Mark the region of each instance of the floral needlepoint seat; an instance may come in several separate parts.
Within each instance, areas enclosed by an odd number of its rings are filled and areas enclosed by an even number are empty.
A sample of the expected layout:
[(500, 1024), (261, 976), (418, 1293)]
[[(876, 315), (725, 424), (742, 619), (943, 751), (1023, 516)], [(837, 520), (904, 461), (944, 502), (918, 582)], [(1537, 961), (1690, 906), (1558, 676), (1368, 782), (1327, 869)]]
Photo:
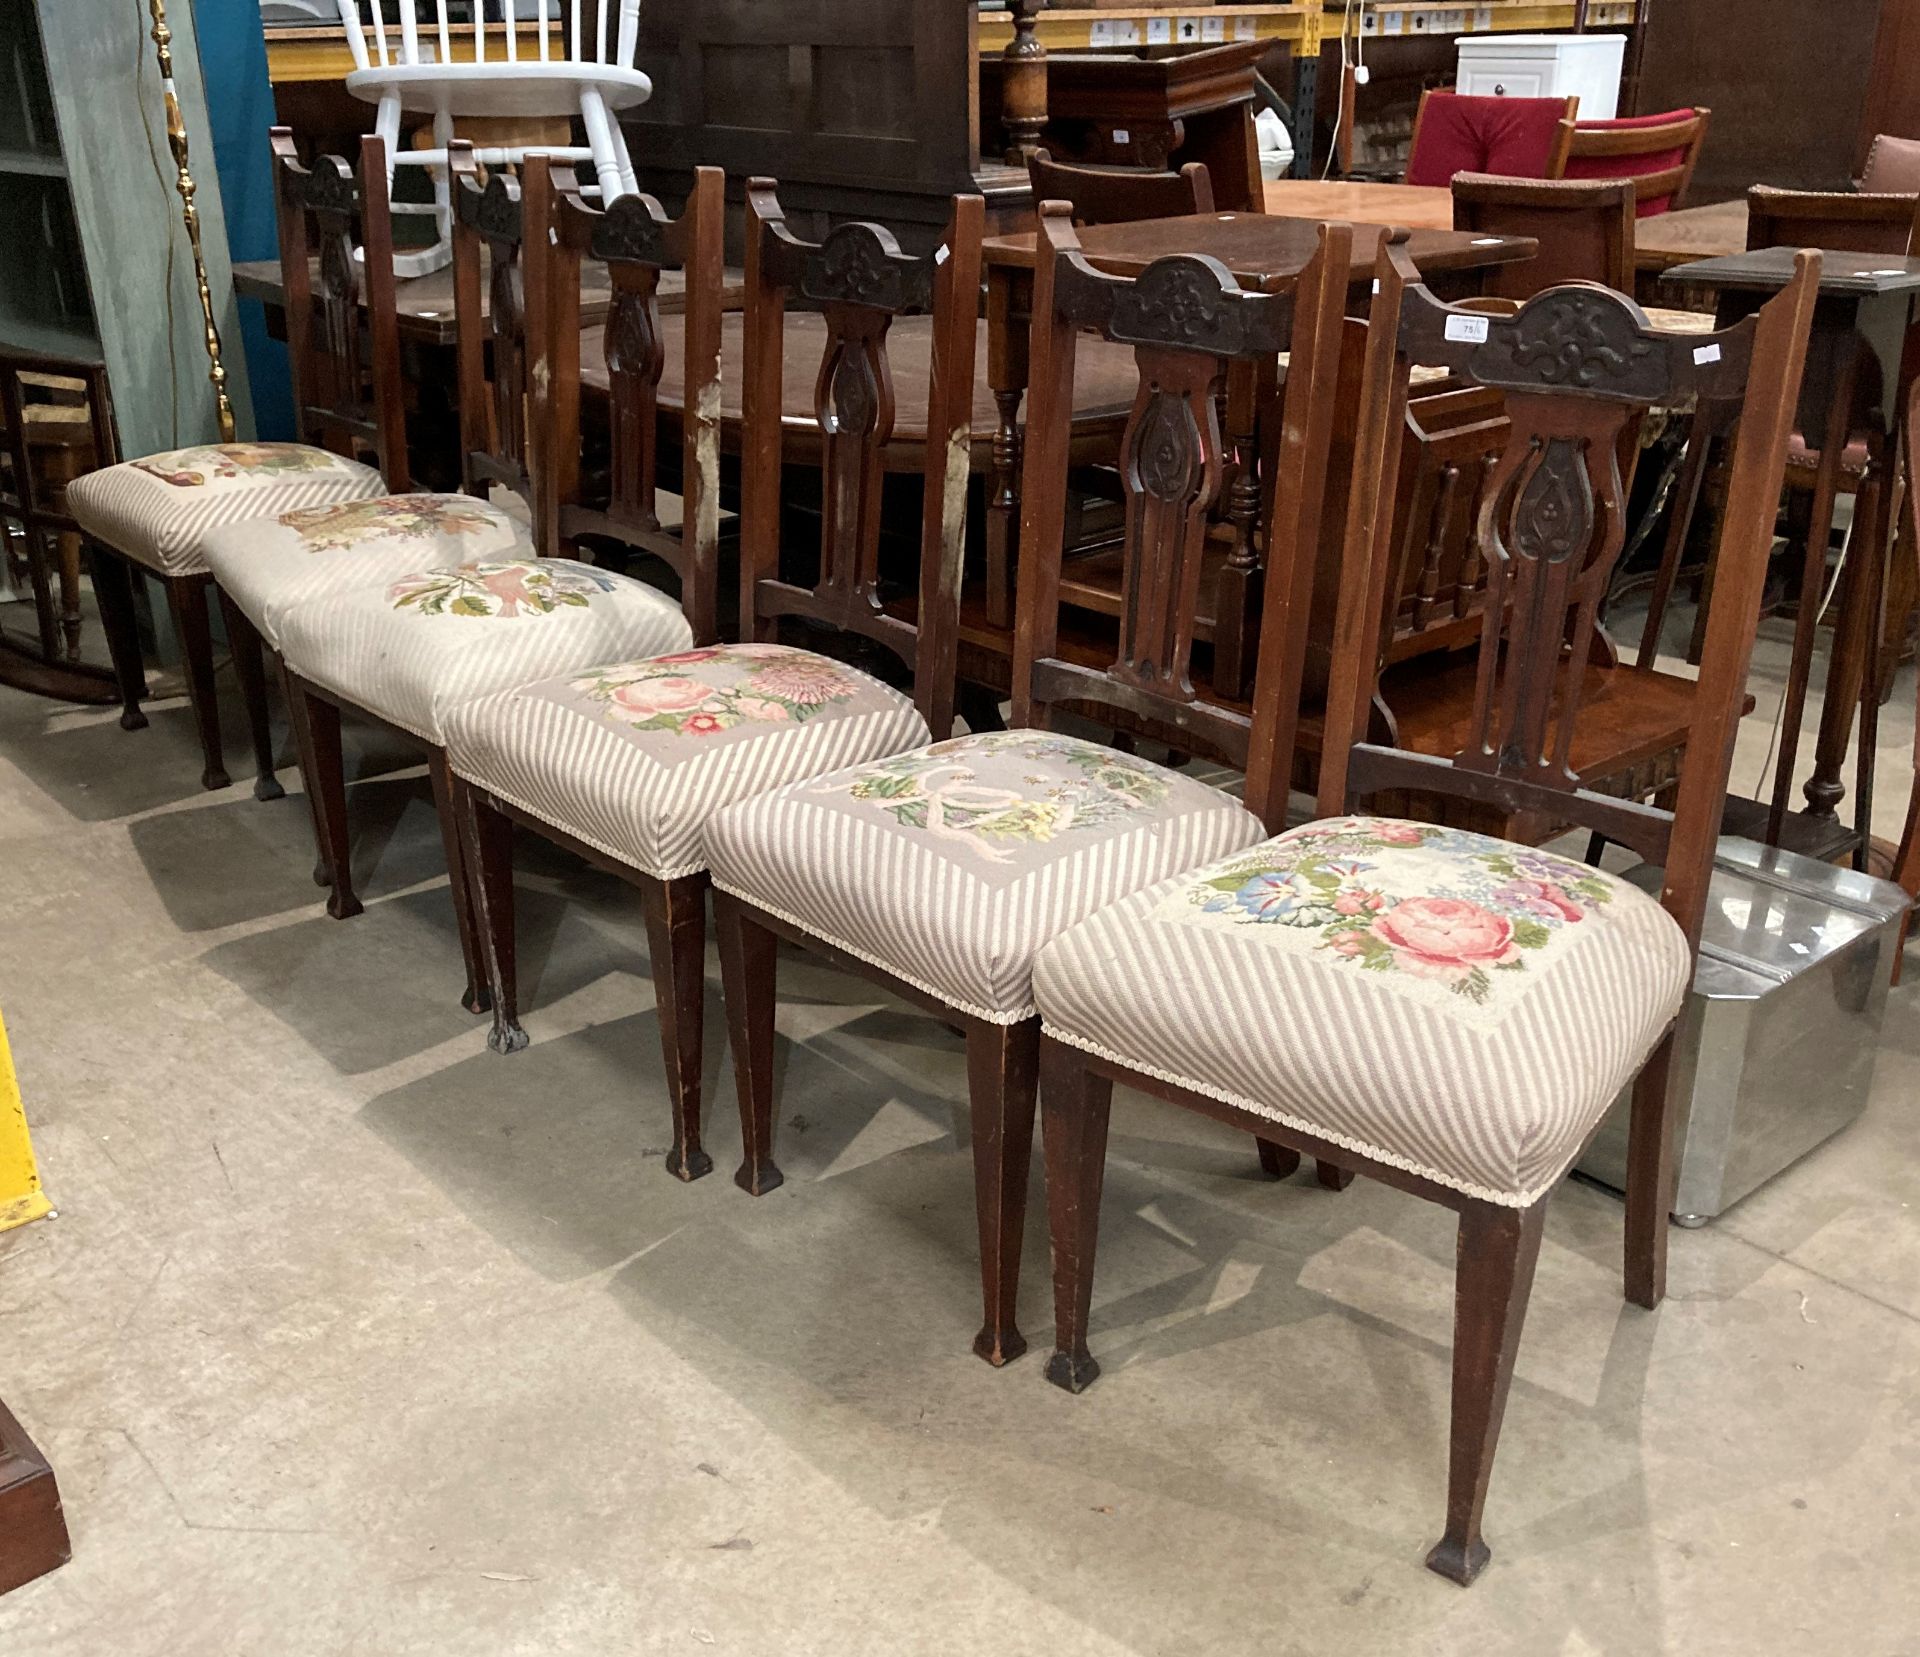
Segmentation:
[(930, 732), (911, 699), (864, 673), (810, 652), (772, 644), (744, 643), (691, 650), (572, 672), (461, 705), (447, 720), (446, 743), (453, 772), (505, 802), (657, 880), (675, 880), (706, 869), (701, 832), (715, 811), (780, 785), (925, 744)]
[(1549, 853), (1432, 824), (1358, 817), (1315, 822), (1138, 893), (1061, 935), (1041, 953), (1034, 990), (1048, 1036), (1424, 1176), (1481, 1200), (1529, 1207), (1557, 1181), (1680, 1007), (1692, 968), (1683, 931), (1655, 900), (1605, 872)]
[(201, 545), (210, 532), (241, 521), (383, 495), (387, 488), (377, 470), (321, 448), (295, 443), (245, 442), (196, 446), (117, 464), (83, 476), (67, 487), (66, 502), (83, 533), (165, 576), (196, 575), (208, 569)]
[(1053, 935), (1118, 897), (1258, 840), (1262, 825), (1239, 801), (1179, 773), (1077, 738), (1039, 730), (965, 736), (768, 793), (722, 812), (709, 827), (707, 850), (714, 885), (981, 1020), (1008, 1025), (1033, 1015), (1032, 969), (1035, 953)]
[(664, 653), (690, 645), (691, 633), (679, 607), (659, 591), (629, 578), (567, 559), (519, 559), (415, 570), (397, 578), (290, 606), (278, 618), (280, 648), (294, 674), (438, 747), (447, 712), (464, 701), (561, 672), (579, 672), (607, 659)]
[(526, 527), (499, 506), (465, 494), (401, 494), (310, 506), (223, 527), (205, 538), (204, 557), (223, 591), (238, 604), (268, 642), (277, 646), (279, 620), (291, 607), (420, 571), (482, 561), (534, 556)]

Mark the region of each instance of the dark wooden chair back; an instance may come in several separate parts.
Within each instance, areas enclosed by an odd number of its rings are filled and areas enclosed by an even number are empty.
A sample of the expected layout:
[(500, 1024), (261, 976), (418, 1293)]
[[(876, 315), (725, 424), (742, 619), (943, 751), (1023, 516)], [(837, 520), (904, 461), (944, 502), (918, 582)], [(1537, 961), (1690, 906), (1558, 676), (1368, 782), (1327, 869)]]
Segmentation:
[(1029, 158), (1028, 169), (1035, 202), (1064, 201), (1071, 205), (1074, 225), (1081, 227), (1210, 213), (1216, 209), (1210, 175), (1203, 163), (1189, 163), (1176, 172), (1079, 166), (1056, 162), (1044, 148)]
[(1644, 218), (1682, 206), (1709, 128), (1711, 111), (1703, 107), (1655, 115), (1583, 122), (1571, 117), (1563, 124), (1550, 177), (1578, 180), (1633, 178), (1637, 188), (1637, 215)]
[[(534, 229), (526, 262), (528, 308), (533, 316), (534, 516), (536, 544), (544, 554), (572, 556), (581, 541), (608, 543), (661, 558), (679, 577), (683, 607), (699, 645), (717, 639), (720, 443), (720, 340), (724, 282), (724, 175), (716, 168), (699, 168), (682, 217), (672, 220), (655, 198), (642, 194), (620, 196), (602, 211), (586, 204), (572, 168), (530, 156), (523, 174), (526, 220)], [(588, 494), (581, 444), (582, 265), (588, 259), (603, 262), (613, 296), (603, 324), (611, 446), (606, 489)], [(665, 363), (658, 300), (661, 275), (671, 270), (684, 274), (685, 294), (680, 526), (663, 526), (659, 512), (659, 388)]]
[(1862, 192), (1905, 194), (1920, 192), (1920, 138), (1880, 134), (1874, 138), (1858, 187)]
[[(741, 630), (743, 639), (769, 638), (782, 618), (794, 618), (857, 636), (882, 647), (913, 670), (916, 702), (937, 739), (951, 731), (954, 710), (960, 596), (971, 451), (985, 205), (980, 196), (955, 196), (945, 236), (930, 257), (908, 256), (886, 228), (863, 222), (841, 223), (816, 245), (788, 229), (771, 180), (753, 179), (747, 189), (746, 337), (741, 502)], [(924, 508), (918, 598), (912, 621), (883, 604), (879, 565), (884, 458), (893, 434), (896, 404), (888, 339), (895, 318), (930, 315), (933, 327), (924, 469)], [(781, 562), (783, 403), (788, 304), (816, 309), (825, 320), (826, 346), (815, 380), (814, 419), (821, 446), (821, 548), (814, 584), (803, 586)]]
[(1756, 184), (1748, 192), (1749, 225), (1747, 244), (1749, 251), (1788, 246), (1905, 257), (1920, 235), (1920, 195), (1793, 191)]
[[(1712, 336), (1658, 334), (1629, 298), (1589, 284), (1566, 285), (1538, 295), (1509, 318), (1470, 312), (1435, 299), (1397, 243), (1383, 251), (1371, 317), (1361, 438), (1358, 446), (1319, 791), (1320, 812), (1335, 816), (1381, 790), (1411, 789), (1589, 828), (1666, 867), (1665, 903), (1696, 943), (1759, 610), (1819, 277), (1819, 254), (1802, 253), (1793, 283), (1754, 317)], [(1653, 407), (1692, 397), (1740, 404), (1696, 714), (1674, 812), (1584, 791), (1567, 763), (1599, 608), (1629, 527), (1620, 440)], [(1403, 432), (1410, 363), (1443, 364), (1464, 381), (1505, 392), (1512, 434), (1482, 504), (1477, 538), (1490, 575), (1479, 650), (1477, 692), (1465, 748), (1452, 759), (1376, 746), (1367, 741), (1379, 623), (1392, 549), (1380, 526)]]
[[(377, 136), (363, 138), (358, 175), (340, 156), (321, 156), (310, 170), (300, 163), (290, 128), (275, 127), (270, 134), (275, 163), (276, 202), (296, 429), (301, 441), (351, 456), (371, 450), (389, 489), (399, 494), (410, 488), (385, 145)], [(317, 244), (318, 290), (310, 266)], [(362, 300), (368, 349), (362, 357)]]
[[(1040, 207), (1013, 683), (1015, 722), (1044, 725), (1063, 702), (1115, 709), (1131, 720), (1187, 735), (1248, 770), (1247, 805), (1275, 828), (1284, 818), (1329, 451), (1337, 418), (1343, 312), (1352, 259), (1352, 226), (1323, 225), (1317, 251), (1289, 293), (1246, 292), (1217, 260), (1184, 254), (1158, 260), (1134, 280), (1102, 273), (1085, 260), (1065, 202)], [(1226, 469), (1218, 399), (1231, 372), (1272, 363), (1281, 351), (1291, 351), (1282, 434), (1262, 485), (1268, 559), (1251, 709), (1203, 696), (1192, 681), (1195, 623), (1209, 515), (1219, 497)], [(1135, 348), (1140, 383), (1119, 455), (1125, 514), (1117, 656), (1102, 668), (1060, 651), (1060, 589), (1077, 341), (1085, 331)]]
[(470, 143), (457, 140), (448, 146), (453, 204), (452, 264), (458, 333), (457, 364), (462, 488), (480, 496), (496, 483), (532, 501), (528, 451), (529, 361), (521, 184), (500, 167), (484, 180)]
[(1495, 267), (1485, 273), (1482, 292), (1488, 296), (1522, 301), (1548, 287), (1575, 280), (1592, 281), (1631, 294), (1635, 270), (1635, 185), (1631, 179), (1583, 181), (1525, 180), (1463, 172), (1452, 179), (1455, 230), (1475, 235), (1532, 237), (1540, 243), (1534, 259)]

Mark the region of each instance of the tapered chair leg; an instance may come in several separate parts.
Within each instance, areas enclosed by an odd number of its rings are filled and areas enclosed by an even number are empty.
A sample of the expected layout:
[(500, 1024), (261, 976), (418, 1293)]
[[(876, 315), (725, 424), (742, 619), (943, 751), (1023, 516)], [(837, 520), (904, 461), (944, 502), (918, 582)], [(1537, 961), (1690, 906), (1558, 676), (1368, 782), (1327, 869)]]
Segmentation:
[(1475, 1202), (1462, 1210), (1458, 1236), (1447, 1532), (1426, 1557), (1429, 1568), (1463, 1586), (1470, 1584), (1486, 1566), (1491, 1553), (1481, 1536), (1482, 1517), (1543, 1232), (1545, 1200), (1524, 1211)]
[(1023, 1355), (1028, 1345), (1017, 1325), (1017, 1303), (1038, 1078), (1039, 1020), (1032, 1017), (1014, 1025), (971, 1024), (966, 1037), (978, 1229), (985, 1319), (973, 1345), (976, 1355), (998, 1368)]
[(94, 592), (122, 704), (120, 726), (128, 731), (146, 728), (148, 721), (140, 705), (146, 691), (133, 586), (133, 571), (127, 562), (109, 550), (90, 541), (86, 549)]
[(256, 763), (255, 798), (264, 802), (284, 797), (285, 790), (277, 778), (262, 641), (254, 625), (224, 589), (215, 586), (247, 715)]
[(164, 580), (170, 609), (182, 649), (190, 704), (203, 754), (202, 788), (212, 791), (231, 785), (224, 763), (216, 686), (207, 588), (213, 584), (205, 577), (169, 577)]
[(1673, 1039), (1670, 1034), (1651, 1055), (1635, 1084), (1631, 1105), (1626, 1189), (1624, 1287), (1627, 1301), (1650, 1310), (1658, 1307), (1666, 1292), (1669, 1223), (1677, 1172), (1669, 1084)]
[(1100, 1372), (1086, 1345), (1106, 1155), (1112, 1083), (1088, 1067), (1083, 1055), (1059, 1042), (1042, 1040), (1040, 1061), (1041, 1108), (1056, 1321), (1056, 1349), (1047, 1366), (1047, 1380), (1074, 1394), (1092, 1384)]
[(712, 1171), (712, 1159), (701, 1146), (707, 881), (705, 874), (662, 882), (647, 882), (643, 895), (666, 1075), (673, 1113), (674, 1145), (667, 1163), (668, 1171), (685, 1182), (697, 1179)]
[(1353, 1170), (1316, 1158), (1315, 1173), (1317, 1181), (1323, 1188), (1334, 1191), (1343, 1191), (1352, 1184), (1355, 1177)]
[(734, 1065), (743, 1140), (743, 1159), (734, 1181), (751, 1195), (763, 1195), (783, 1184), (783, 1175), (773, 1160), (774, 1116), (773, 1046), (776, 998), (777, 942), (774, 934), (756, 923), (740, 902), (717, 890), (713, 894), (730, 1043)]
[(1256, 1142), (1262, 1171), (1273, 1179), (1285, 1179), (1298, 1170), (1302, 1160), (1300, 1154), (1290, 1148), (1262, 1138), (1257, 1138)]
[(517, 1016), (516, 918), (513, 878), (513, 826), (511, 820), (493, 808), (481, 792), (455, 775), (452, 780), (453, 808), (459, 827), (469, 874), (469, 885), (481, 962), (485, 970), (494, 1018), (487, 1045), (497, 1053), (522, 1051), (530, 1041)]
[(331, 886), (333, 878), (320, 806), (320, 790), (317, 783), (318, 769), (314, 758), (312, 733), (308, 713), (308, 700), (276, 653), (276, 660), (282, 692), (294, 741), (297, 764), (301, 774), (314, 838), (316, 860), (313, 875), (316, 886)]
[(453, 780), (444, 749), (436, 747), (429, 752), (428, 768), (450, 881), (450, 894), (453, 904), (466, 981), (460, 1005), (472, 1014), (486, 1013), (491, 1007), (491, 993), (482, 957), (471, 892), (470, 876), (452, 795)]
[(337, 706), (319, 696), (290, 674), (288, 684), (299, 705), (298, 721), (305, 731), (311, 762), (306, 781), (320, 835), (322, 862), (331, 875), (331, 888), (326, 912), (337, 920), (361, 914), (363, 906), (354, 891), (350, 862), (340, 712)]

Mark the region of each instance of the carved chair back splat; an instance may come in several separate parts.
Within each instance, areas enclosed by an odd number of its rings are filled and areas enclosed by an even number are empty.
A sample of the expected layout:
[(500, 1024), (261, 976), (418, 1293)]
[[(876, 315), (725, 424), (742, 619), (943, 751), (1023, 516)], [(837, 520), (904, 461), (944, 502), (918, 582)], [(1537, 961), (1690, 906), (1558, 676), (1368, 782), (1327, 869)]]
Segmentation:
[[(537, 320), (534, 360), (535, 540), (544, 553), (569, 556), (580, 540), (609, 542), (661, 558), (680, 577), (682, 604), (698, 645), (717, 640), (720, 438), (720, 345), (724, 267), (724, 176), (718, 168), (698, 168), (683, 216), (672, 220), (653, 196), (620, 196), (602, 212), (586, 204), (572, 170), (534, 157), (525, 167), (528, 221), (547, 230), (534, 239), (528, 261), (529, 303)], [(611, 464), (604, 502), (585, 499), (581, 458), (581, 265), (588, 257), (604, 263), (613, 295), (604, 323), (604, 352), (608, 375)], [(664, 362), (658, 306), (660, 275), (677, 269), (686, 277), (683, 446), (679, 480), (684, 505), (679, 529), (663, 526), (658, 509), (658, 393)]]
[[(300, 164), (290, 128), (276, 127), (271, 131), (282, 278), (285, 287), (289, 353), (297, 433), (301, 441), (351, 456), (370, 448), (389, 489), (399, 494), (410, 488), (385, 148), (377, 136), (362, 139), (358, 179), (342, 157), (321, 156), (310, 170)], [(316, 293), (309, 264), (318, 242), (319, 285)], [(368, 351), (363, 357), (360, 310), (364, 294)]]
[[(1538, 294), (1511, 317), (1478, 316), (1434, 299), (1398, 244), (1383, 249), (1368, 341), (1366, 418), (1357, 457), (1319, 792), (1320, 812), (1333, 816), (1379, 790), (1408, 787), (1580, 823), (1666, 867), (1665, 903), (1695, 943), (1719, 824), (1818, 281), (1819, 255), (1801, 254), (1794, 283), (1755, 317), (1713, 336), (1658, 334), (1631, 300), (1592, 284), (1570, 284)], [(1675, 812), (1585, 792), (1567, 763), (1600, 602), (1624, 545), (1626, 504), (1619, 439), (1649, 407), (1691, 396), (1740, 408), (1709, 641)], [(1382, 509), (1397, 466), (1412, 361), (1445, 365), (1465, 382), (1505, 392), (1511, 435), (1483, 496), (1476, 538), (1489, 575), (1469, 743), (1453, 760), (1372, 746), (1365, 740), (1391, 550)]]
[(495, 482), (531, 500), (528, 430), (529, 411), (528, 342), (522, 189), (502, 168), (483, 180), (471, 145), (458, 140), (449, 146), (453, 199), (452, 255), (458, 335), (457, 357), (462, 488), (481, 496)]
[[(1148, 724), (1189, 734), (1248, 770), (1247, 805), (1274, 829), (1283, 825), (1328, 459), (1338, 412), (1337, 390), (1352, 227), (1323, 225), (1318, 250), (1289, 294), (1244, 291), (1217, 260), (1183, 255), (1159, 260), (1134, 280), (1100, 273), (1084, 260), (1066, 202), (1041, 207), (1034, 293), (1031, 390), (1023, 480), (1022, 552), (1013, 683), (1015, 723), (1045, 725), (1052, 704), (1067, 702), (1111, 707)], [(1204, 699), (1192, 683), (1195, 619), (1209, 511), (1218, 499), (1226, 469), (1217, 395), (1236, 367), (1270, 362), (1291, 351), (1282, 434), (1263, 483), (1267, 562), (1252, 712)], [(1141, 381), (1119, 457), (1125, 513), (1117, 655), (1104, 670), (1064, 658), (1059, 647), (1059, 605), (1076, 348), (1083, 330), (1135, 347)]]
[[(979, 196), (956, 196), (946, 234), (933, 256), (906, 256), (888, 230), (863, 222), (842, 223), (815, 245), (788, 230), (771, 181), (757, 178), (748, 184), (747, 327), (743, 423), (741, 630), (743, 639), (768, 639), (780, 617), (798, 618), (872, 640), (913, 669), (916, 702), (936, 737), (952, 727), (985, 207)], [(895, 317), (930, 314), (934, 324), (918, 605), (912, 622), (883, 608), (879, 579), (883, 457), (893, 429), (895, 401), (887, 341)], [(783, 576), (780, 561), (784, 315), (790, 300), (821, 311), (828, 341), (816, 382), (815, 413), (821, 435), (821, 549), (816, 583), (809, 588)]]

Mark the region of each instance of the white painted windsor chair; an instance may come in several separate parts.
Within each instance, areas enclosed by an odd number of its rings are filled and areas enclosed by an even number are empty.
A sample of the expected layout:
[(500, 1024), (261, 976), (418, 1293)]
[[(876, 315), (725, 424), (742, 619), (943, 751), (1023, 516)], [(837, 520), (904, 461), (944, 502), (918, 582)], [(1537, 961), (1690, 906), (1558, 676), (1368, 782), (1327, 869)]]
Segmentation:
[[(516, 0), (506, 0), (501, 18), (489, 24), (486, 4), (474, 3), (472, 59), (455, 62), (451, 0), (436, 0), (436, 17), (423, 23), (413, 0), (363, 0), (341, 0), (336, 0), (356, 67), (344, 80), (350, 94), (377, 105), (376, 130), (386, 141), (389, 164), (432, 168), (439, 239), (434, 249), (395, 258), (401, 274), (423, 274), (450, 262), (451, 216), (447, 148), (460, 119), (582, 119), (588, 146), (533, 145), (476, 149), (476, 159), (485, 166), (518, 164), (529, 152), (590, 163), (603, 199), (637, 192), (636, 178), (616, 112), (643, 103), (652, 94), (651, 78), (634, 67), (641, 0), (599, 0), (597, 26), (582, 27), (583, 0), (543, 0), (538, 20), (518, 19)], [(398, 143), (402, 113), (431, 115), (435, 147), (409, 150)], [(564, 4), (570, 7), (567, 56), (555, 56), (550, 23)]]

